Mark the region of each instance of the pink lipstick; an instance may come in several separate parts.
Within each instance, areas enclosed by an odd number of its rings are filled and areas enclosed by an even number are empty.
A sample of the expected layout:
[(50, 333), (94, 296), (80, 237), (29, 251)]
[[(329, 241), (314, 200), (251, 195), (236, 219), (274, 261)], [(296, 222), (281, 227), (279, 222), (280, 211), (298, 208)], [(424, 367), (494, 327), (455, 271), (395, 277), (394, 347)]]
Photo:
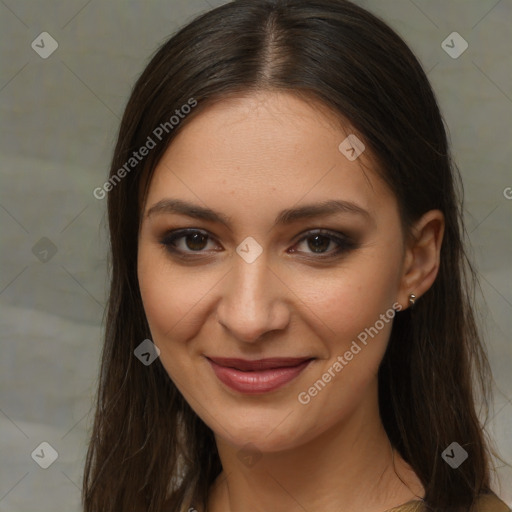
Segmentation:
[(259, 394), (273, 391), (283, 386), (299, 375), (309, 364), (314, 358), (273, 358), (250, 361), (251, 360), (228, 358), (206, 357), (218, 379), (223, 383), (236, 391), (247, 394)]

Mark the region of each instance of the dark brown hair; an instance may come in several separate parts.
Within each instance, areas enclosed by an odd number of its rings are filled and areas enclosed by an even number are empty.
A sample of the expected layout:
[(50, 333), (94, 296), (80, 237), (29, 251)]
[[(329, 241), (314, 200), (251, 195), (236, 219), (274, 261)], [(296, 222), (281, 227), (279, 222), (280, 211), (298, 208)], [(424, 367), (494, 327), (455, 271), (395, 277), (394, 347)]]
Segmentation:
[[(490, 492), (489, 469), (490, 457), (474, 402), (480, 401), (486, 412), (490, 396), (490, 370), (473, 315), (475, 276), (463, 249), (462, 197), (459, 174), (451, 160), (445, 127), (433, 92), (421, 65), (401, 38), (381, 20), (346, 0), (236, 0), (197, 17), (160, 47), (134, 86), (122, 120), (109, 176), (113, 178), (162, 123), (168, 123), (162, 138), (141, 162), (114, 184), (107, 197), (111, 248), (111, 283), (95, 421), (87, 457), (83, 485), (84, 512), (153, 512), (186, 510), (191, 503), (206, 505), (208, 488), (222, 469), (211, 429), (192, 411), (158, 360), (147, 367), (134, 358), (134, 348), (151, 335), (144, 312), (137, 277), (137, 239), (141, 212), (138, 200), (157, 163), (181, 127), (198, 115), (206, 105), (233, 95), (262, 90), (282, 91), (315, 99), (341, 119), (347, 119), (378, 164), (376, 169), (396, 195), (406, 232), (413, 222), (430, 209), (442, 210), (446, 222), (439, 273), (433, 285), (413, 307), (396, 315), (386, 355), (379, 370), (379, 399), (382, 421), (393, 445), (419, 476), (426, 491), (424, 501), (434, 510), (467, 511), (478, 494)], [(455, 470), (445, 463), (440, 453), (455, 440), (469, 453), (469, 459)], [(169, 126), (170, 117), (193, 99), (198, 106), (174, 127)]]

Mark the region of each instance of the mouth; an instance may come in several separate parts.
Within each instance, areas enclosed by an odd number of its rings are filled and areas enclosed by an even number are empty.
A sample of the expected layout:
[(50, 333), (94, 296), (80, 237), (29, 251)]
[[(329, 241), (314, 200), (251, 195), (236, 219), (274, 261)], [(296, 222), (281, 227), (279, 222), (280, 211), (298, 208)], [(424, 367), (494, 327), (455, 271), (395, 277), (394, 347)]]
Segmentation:
[(217, 378), (224, 384), (234, 390), (246, 394), (258, 394), (270, 392), (280, 388), (298, 376), (315, 358), (308, 357), (296, 358), (272, 358), (256, 360), (249, 360), (229, 358), (206, 357), (212, 368)]

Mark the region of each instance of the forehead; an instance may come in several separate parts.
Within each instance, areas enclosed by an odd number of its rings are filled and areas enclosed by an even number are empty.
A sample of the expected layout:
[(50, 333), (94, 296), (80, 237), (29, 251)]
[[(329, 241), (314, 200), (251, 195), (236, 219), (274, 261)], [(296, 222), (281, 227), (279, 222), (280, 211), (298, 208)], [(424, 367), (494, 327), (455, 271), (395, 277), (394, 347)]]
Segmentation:
[(151, 180), (146, 204), (148, 208), (157, 201), (171, 196), (202, 202), (216, 209), (235, 208), (263, 213), (272, 205), (285, 208), (300, 202), (310, 203), (332, 199), (350, 200), (358, 203), (361, 207), (374, 212), (395, 198), (375, 172), (371, 156), (366, 150), (355, 160), (348, 159), (342, 150), (346, 140), (352, 141), (353, 131), (348, 123), (344, 123), (321, 103), (313, 100), (307, 101), (289, 93), (279, 92), (261, 92), (248, 95), (231, 97), (209, 105), (183, 126), (157, 165)]

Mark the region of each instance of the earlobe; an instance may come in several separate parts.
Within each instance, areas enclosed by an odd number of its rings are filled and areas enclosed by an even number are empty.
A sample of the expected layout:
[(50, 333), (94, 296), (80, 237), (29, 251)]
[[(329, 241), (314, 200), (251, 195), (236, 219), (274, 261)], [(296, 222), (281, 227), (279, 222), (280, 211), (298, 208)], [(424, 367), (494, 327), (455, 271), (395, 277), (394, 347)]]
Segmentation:
[(404, 309), (413, 306), (433, 284), (439, 271), (441, 249), (445, 226), (444, 215), (440, 210), (429, 210), (413, 226), (411, 240), (407, 244), (399, 295), (399, 302), (404, 305)]

